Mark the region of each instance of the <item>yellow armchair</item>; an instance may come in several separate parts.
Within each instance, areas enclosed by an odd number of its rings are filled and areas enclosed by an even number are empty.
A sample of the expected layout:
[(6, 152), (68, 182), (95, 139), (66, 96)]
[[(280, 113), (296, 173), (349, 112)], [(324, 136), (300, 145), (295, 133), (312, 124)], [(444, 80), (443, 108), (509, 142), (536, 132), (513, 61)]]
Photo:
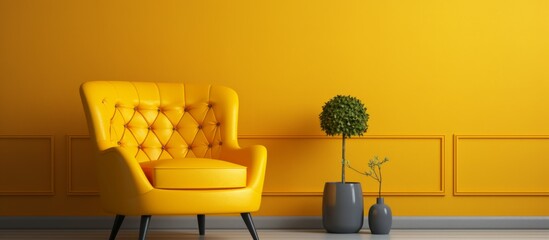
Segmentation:
[(200, 236), (205, 234), (205, 214), (221, 214), (240, 213), (253, 239), (259, 239), (250, 213), (259, 210), (266, 166), (267, 153), (265, 147), (257, 145), (244, 148), (239, 147), (237, 136), (238, 104), (238, 95), (231, 89), (224, 86), (157, 82), (91, 81), (81, 85), (80, 92), (91, 136), (96, 146), (101, 204), (106, 211), (116, 214), (115, 222), (112, 229), (110, 239), (114, 239), (126, 215), (142, 216), (139, 239), (145, 239), (151, 215), (197, 215)]

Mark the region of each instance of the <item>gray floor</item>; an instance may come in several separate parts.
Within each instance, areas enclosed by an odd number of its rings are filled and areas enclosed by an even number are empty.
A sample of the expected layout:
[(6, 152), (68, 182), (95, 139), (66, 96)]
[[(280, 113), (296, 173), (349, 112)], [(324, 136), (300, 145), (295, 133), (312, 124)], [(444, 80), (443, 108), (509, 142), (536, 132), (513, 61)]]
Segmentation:
[[(549, 229), (543, 230), (403, 230), (395, 229), (388, 235), (372, 235), (367, 231), (362, 231), (356, 234), (328, 234), (321, 230), (258, 230), (261, 240), (288, 239), (294, 239), (349, 240), (369, 240), (422, 239), (513, 239), (544, 239), (549, 240)], [(108, 239), (109, 230), (0, 230), (0, 239), (30, 240), (45, 239), (54, 240), (91, 240)], [(188, 230), (151, 230), (148, 235), (148, 240), (166, 240), (170, 239), (187, 240), (203, 239), (212, 240), (221, 240), (252, 239), (246, 230), (207, 230), (206, 235), (202, 237), (198, 236), (197, 232)], [(137, 230), (122, 230), (117, 238), (119, 240), (133, 240), (137, 239)]]

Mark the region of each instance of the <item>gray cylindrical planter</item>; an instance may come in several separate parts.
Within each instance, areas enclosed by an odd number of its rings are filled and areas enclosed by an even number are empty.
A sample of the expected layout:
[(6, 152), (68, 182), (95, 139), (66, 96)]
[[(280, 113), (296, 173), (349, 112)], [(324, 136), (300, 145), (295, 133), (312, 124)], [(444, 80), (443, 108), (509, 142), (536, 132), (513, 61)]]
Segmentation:
[(390, 207), (384, 204), (384, 198), (377, 198), (377, 203), (371, 206), (369, 210), (368, 217), (368, 223), (372, 234), (387, 234), (390, 232), (392, 224), (392, 213)]
[(323, 204), (323, 225), (326, 231), (330, 233), (356, 233), (362, 229), (364, 217), (364, 209), (362, 191), (360, 183), (356, 182), (349, 182), (345, 183), (339, 182), (325, 182), (322, 206)]

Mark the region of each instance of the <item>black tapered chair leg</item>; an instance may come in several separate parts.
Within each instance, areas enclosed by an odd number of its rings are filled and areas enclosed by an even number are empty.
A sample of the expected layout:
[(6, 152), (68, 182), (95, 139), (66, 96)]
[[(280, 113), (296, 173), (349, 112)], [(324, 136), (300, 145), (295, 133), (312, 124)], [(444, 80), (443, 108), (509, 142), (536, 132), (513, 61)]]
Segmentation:
[(199, 235), (205, 235), (205, 215), (203, 214), (198, 214), (197, 216), (199, 231)]
[(259, 240), (259, 236), (258, 235), (255, 227), (253, 221), (252, 217), (250, 213), (241, 213), (241, 215), (248, 229), (254, 240)]
[(142, 217), (141, 215), (140, 229), (139, 236), (139, 240), (144, 240), (146, 239), (146, 235), (148, 230), (149, 224), (151, 217), (150, 215), (143, 215)]
[(109, 240), (115, 240), (115, 239), (120, 228), (125, 218), (125, 216), (123, 215), (116, 215), (114, 223), (111, 232), (111, 236), (110, 234)]

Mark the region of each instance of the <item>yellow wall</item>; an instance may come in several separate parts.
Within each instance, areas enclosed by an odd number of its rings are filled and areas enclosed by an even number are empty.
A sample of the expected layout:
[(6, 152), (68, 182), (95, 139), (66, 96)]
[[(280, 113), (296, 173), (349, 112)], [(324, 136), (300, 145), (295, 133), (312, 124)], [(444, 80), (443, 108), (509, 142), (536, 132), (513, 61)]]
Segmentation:
[[(78, 94), (78, 86), (86, 80), (148, 80), (206, 82), (230, 86), (239, 92), (241, 103), (240, 128), (241, 145), (264, 144), (269, 148), (269, 161), (263, 205), (258, 215), (320, 215), (323, 182), (339, 180), (340, 142), (338, 138), (325, 137), (319, 126), (318, 115), (324, 102), (337, 94), (351, 94), (363, 100), (371, 116), (369, 133), (363, 138), (353, 138), (349, 143), (348, 157), (357, 168), (365, 168), (367, 159), (376, 154), (392, 158), (385, 168), (386, 201), (397, 216), (520, 215), (549, 215), (549, 106), (549, 0), (488, 0), (302, 1), (288, 0), (266, 1), (146, 1), (0, 0), (0, 215), (102, 215), (95, 193), (94, 168), (89, 155), (86, 125)], [(347, 180), (362, 181), (367, 205), (374, 202), (375, 181), (350, 172)]]

